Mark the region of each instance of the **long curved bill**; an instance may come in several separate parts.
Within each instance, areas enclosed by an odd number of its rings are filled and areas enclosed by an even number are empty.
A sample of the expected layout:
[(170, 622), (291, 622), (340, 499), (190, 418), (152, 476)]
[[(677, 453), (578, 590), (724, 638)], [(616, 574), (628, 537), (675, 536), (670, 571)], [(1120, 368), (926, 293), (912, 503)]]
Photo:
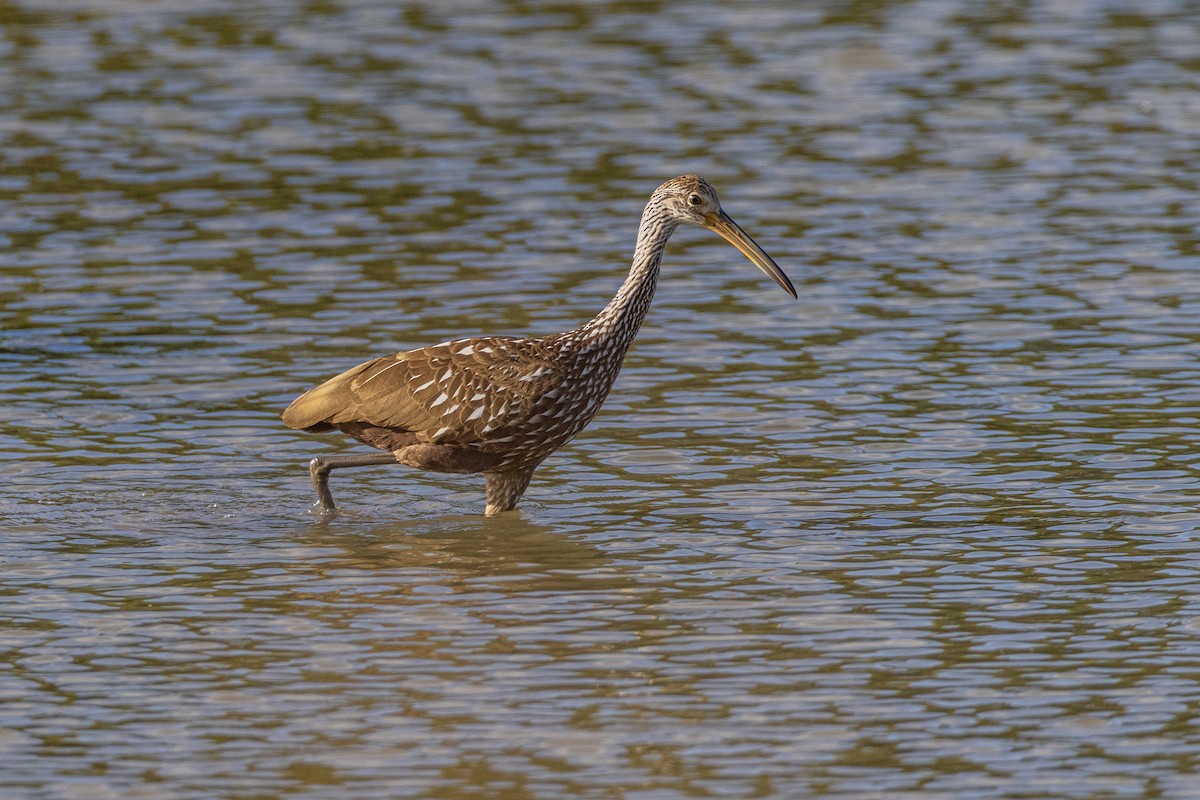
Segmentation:
[(706, 227), (721, 236), (733, 245), (794, 298), (798, 296), (792, 282), (770, 256), (723, 211), (718, 211), (708, 215)]

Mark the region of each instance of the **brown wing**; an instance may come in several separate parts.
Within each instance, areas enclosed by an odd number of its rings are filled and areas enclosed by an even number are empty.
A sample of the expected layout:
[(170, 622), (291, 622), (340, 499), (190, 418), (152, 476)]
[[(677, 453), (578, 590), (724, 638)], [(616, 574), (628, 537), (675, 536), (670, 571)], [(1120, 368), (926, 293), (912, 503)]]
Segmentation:
[(531, 416), (546, 392), (558, 385), (562, 378), (541, 340), (500, 337), (486, 337), (449, 342), (370, 361), (348, 370), (300, 396), (281, 415), (288, 427), (315, 431), (366, 426), (413, 433), (419, 442), (464, 443), (486, 441), (490, 435)]

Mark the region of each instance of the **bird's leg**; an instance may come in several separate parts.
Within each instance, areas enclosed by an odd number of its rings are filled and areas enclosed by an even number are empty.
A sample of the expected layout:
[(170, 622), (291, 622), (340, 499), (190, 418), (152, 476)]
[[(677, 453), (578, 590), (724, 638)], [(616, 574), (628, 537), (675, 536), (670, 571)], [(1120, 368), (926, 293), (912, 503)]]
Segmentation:
[(396, 457), (391, 454), (376, 453), (334, 456), (325, 456), (313, 458), (310, 463), (310, 473), (321, 510), (325, 512), (332, 512), (337, 509), (328, 486), (329, 473), (332, 469), (350, 467), (380, 465), (396, 463)]
[(486, 501), (485, 515), (491, 516), (501, 512), (512, 510), (517, 504), (527, 488), (535, 468), (502, 472), (485, 472)]

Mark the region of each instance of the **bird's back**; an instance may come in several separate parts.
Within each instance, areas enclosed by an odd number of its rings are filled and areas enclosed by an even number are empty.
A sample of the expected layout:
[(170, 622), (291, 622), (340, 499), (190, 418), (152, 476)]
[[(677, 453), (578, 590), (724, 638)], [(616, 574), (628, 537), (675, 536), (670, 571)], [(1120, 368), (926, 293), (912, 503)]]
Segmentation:
[(315, 432), (340, 430), (370, 445), (391, 451), (412, 444), (436, 444), (494, 454), (502, 467), (539, 462), (579, 432), (591, 420), (615, 378), (615, 370), (596, 366), (596, 359), (563, 336), (540, 338), (486, 337), (453, 341), (375, 359), (346, 371), (298, 397), (281, 415), (288, 427)]

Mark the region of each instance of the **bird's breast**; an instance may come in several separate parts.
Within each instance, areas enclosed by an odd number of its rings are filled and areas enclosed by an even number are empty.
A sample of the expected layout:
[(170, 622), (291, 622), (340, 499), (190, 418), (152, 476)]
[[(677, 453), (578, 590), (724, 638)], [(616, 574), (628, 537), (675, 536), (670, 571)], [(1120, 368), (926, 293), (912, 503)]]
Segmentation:
[[(601, 407), (615, 379), (616, 371), (606, 364), (579, 363), (571, 365), (574, 369), (564, 369), (553, 383), (537, 387), (538, 391), (521, 398), (511, 397), (504, 415), (493, 415), (494, 426), (486, 426), (473, 446), (485, 452), (504, 454), (506, 466), (537, 463), (572, 439), (588, 425)], [(504, 391), (492, 398), (492, 404)]]

